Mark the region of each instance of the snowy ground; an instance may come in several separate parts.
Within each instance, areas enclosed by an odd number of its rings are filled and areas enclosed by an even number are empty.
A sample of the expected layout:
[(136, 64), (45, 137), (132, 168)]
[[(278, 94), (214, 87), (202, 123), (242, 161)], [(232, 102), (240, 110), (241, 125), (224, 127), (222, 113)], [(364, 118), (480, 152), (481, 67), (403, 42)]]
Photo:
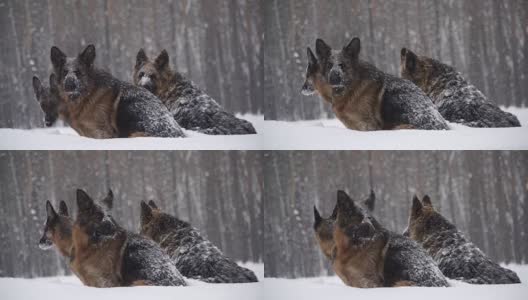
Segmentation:
[(363, 149), (370, 150), (528, 150), (528, 108), (511, 108), (506, 110), (512, 112), (519, 118), (523, 127), (517, 128), (471, 128), (458, 124), (449, 124), (452, 130), (445, 131), (408, 130), (363, 132), (346, 129), (338, 119), (294, 122), (276, 121), (266, 121), (263, 128), (261, 128), (265, 139), (264, 144), (267, 149), (274, 150), (359, 150)]
[[(71, 127), (54, 127), (50, 128), (40, 128), (28, 130), (22, 129), (14, 129), (0, 128), (0, 149), (3, 150), (257, 150), (261, 149), (262, 138), (261, 134), (247, 135), (234, 135), (228, 136), (224, 135), (218, 136), (207, 135), (192, 131), (185, 131), (188, 137), (186, 138), (124, 138), (108, 139), (104, 140), (81, 137)], [(261, 116), (243, 115), (238, 117), (251, 121), (259, 134), (264, 118)]]
[(291, 279), (282, 279), (266, 278), (263, 285), (263, 289), (265, 292), (265, 299), (269, 299), (278, 300), (285, 299), (289, 300), (294, 299), (313, 300), (332, 299), (360, 299), (403, 300), (437, 300), (462, 299), (467, 300), (476, 299), (480, 300), (493, 299), (527, 299), (528, 295), (528, 265), (521, 266), (508, 266), (508, 268), (516, 271), (523, 283), (511, 285), (472, 285), (455, 281), (449, 281), (453, 286), (448, 288), (408, 287), (365, 289), (354, 288), (346, 286), (342, 283), (338, 277), (326, 277)]
[(252, 122), (259, 134), (253, 135), (223, 136), (209, 136), (187, 130), (189, 137), (173, 139), (163, 138), (139, 138), (98, 140), (78, 136), (71, 128), (61, 127), (26, 130), (18, 129), (0, 129), (0, 150), (7, 150), (139, 150), (295, 150), (455, 150), (528, 150), (528, 108), (511, 108), (507, 110), (518, 116), (523, 126), (519, 128), (494, 128), (490, 129), (472, 128), (457, 124), (450, 124), (453, 130), (447, 131), (404, 130), (390, 131), (361, 132), (346, 129), (337, 119), (293, 122), (279, 121), (264, 121), (263, 116), (242, 116)]
[[(75, 277), (70, 276), (68, 277), (50, 277), (33, 279), (11, 278), (0, 278), (0, 299), (7, 300), (13, 300), (18, 299), (22, 300), (37, 299), (44, 300), (48, 299), (57, 300), (67, 299), (68, 300), (107, 300), (105, 299), (114, 300), (122, 299), (131, 300), (146, 300), (153, 299), (157, 300), (170, 299), (190, 299), (194, 300), (209, 299), (228, 299), (232, 300), (239, 299), (249, 300), (254, 299), (261, 299), (262, 291), (262, 283), (232, 284), (209, 284), (198, 281), (188, 280), (190, 286), (182, 287), (134, 287), (101, 289), (83, 286), (81, 282)], [(241, 264), (253, 270), (259, 279), (263, 280), (264, 268), (263, 264), (250, 264)]]

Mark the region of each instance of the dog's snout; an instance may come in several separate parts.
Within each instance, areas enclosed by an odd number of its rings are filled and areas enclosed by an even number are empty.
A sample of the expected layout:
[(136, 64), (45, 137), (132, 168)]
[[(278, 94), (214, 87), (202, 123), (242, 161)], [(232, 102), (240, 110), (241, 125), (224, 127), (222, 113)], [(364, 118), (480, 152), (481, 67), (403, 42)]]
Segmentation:
[(64, 83), (64, 87), (66, 91), (70, 92), (71, 91), (75, 91), (77, 88), (77, 82), (76, 78), (75, 78), (71, 76), (67, 76), (65, 79)]
[(340, 72), (338, 71), (332, 70), (329, 75), (329, 83), (332, 85), (338, 85), (342, 84), (342, 76)]

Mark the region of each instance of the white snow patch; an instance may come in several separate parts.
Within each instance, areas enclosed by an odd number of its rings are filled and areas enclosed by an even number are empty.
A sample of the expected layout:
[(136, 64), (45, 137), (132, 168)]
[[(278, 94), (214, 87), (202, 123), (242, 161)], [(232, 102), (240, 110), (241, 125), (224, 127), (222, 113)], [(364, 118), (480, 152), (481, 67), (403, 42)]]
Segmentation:
[(266, 278), (263, 284), (263, 288), (265, 299), (272, 299), (276, 300), (287, 299), (319, 300), (324, 299), (346, 299), (415, 300), (435, 300), (458, 299), (470, 300), (503, 299), (525, 299), (528, 294), (528, 265), (511, 265), (507, 267), (517, 272), (521, 280), (522, 284), (498, 285), (471, 285), (466, 283), (450, 280), (451, 287), (409, 287), (387, 288), (364, 289), (347, 287), (337, 276), (292, 279)]
[(274, 150), (528, 150), (528, 108), (502, 108), (516, 115), (520, 121), (523, 127), (503, 128), (471, 128), (460, 124), (450, 123), (451, 130), (442, 131), (436, 130), (406, 130), (361, 132), (347, 129), (338, 119), (327, 119), (291, 122), (283, 121), (266, 121), (260, 129), (264, 136), (265, 149)]
[(264, 120), (263, 115), (241, 115), (237, 116), (251, 122), (257, 131), (257, 135), (212, 136), (186, 130), (187, 138), (128, 138), (99, 140), (79, 136), (74, 130), (68, 127), (41, 128), (28, 130), (0, 128), (0, 150), (528, 150), (528, 108), (509, 108), (505, 110), (517, 115), (523, 127), (511, 128), (472, 128), (450, 122), (451, 131), (410, 130), (380, 131), (363, 132), (346, 129), (338, 119), (327, 119), (293, 122)]
[[(226, 284), (210, 284), (194, 280), (187, 280), (190, 286), (182, 287), (148, 287), (144, 286), (138, 287), (102, 288), (96, 288), (84, 286), (76, 276), (62, 276), (60, 277), (48, 277), (31, 279), (17, 278), (0, 278), (0, 298), (8, 300), (16, 300), (37, 299), (44, 300), (48, 299), (59, 300), (63, 299), (68, 300), (74, 299), (79, 300), (91, 300), (95, 299), (100, 300), (116, 300), (120, 299), (135, 300), (139, 300), (154, 299), (158, 300), (171, 299), (191, 299), (195, 300), (208, 299), (258, 299), (262, 292), (262, 283)], [(241, 265), (254, 271), (259, 280), (263, 281), (264, 265), (261, 263), (242, 263)]]
[(107, 139), (103, 140), (84, 137), (78, 135), (72, 128), (67, 127), (38, 128), (29, 130), (23, 129), (16, 129), (0, 128), (0, 149), (3, 150), (258, 150), (262, 148), (263, 137), (260, 133), (262, 129), (264, 121), (263, 116), (255, 115), (237, 115), (237, 117), (245, 119), (252, 123), (257, 131), (257, 134), (247, 135), (207, 135), (192, 131), (186, 130), (187, 138), (161, 138), (147, 137)]

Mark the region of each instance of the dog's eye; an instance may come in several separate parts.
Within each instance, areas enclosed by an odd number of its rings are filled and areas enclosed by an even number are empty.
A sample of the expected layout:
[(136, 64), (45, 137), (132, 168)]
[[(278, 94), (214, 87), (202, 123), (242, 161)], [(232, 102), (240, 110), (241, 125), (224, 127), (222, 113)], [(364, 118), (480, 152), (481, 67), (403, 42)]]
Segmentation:
[(139, 72), (138, 77), (140, 78), (144, 77), (145, 73), (143, 72)]
[(328, 64), (327, 62), (327, 68), (330, 69), (334, 66), (333, 65), (330, 61)]
[(74, 71), (74, 73), (76, 76), (80, 76), (81, 74), (82, 73), (78, 70)]
[(341, 68), (344, 68), (346, 66), (342, 63), (341, 62), (338, 66)]

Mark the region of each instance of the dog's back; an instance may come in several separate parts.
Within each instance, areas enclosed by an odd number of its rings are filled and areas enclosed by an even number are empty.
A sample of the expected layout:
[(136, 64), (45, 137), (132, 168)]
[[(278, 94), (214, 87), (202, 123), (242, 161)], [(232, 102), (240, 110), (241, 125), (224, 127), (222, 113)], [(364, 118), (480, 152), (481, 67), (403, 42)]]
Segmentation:
[(425, 251), (420, 245), (406, 237), (395, 233), (389, 232), (389, 246), (386, 255), (384, 274), (385, 274), (385, 286), (392, 286), (399, 282), (411, 282), (417, 286), (440, 287), (450, 286), (437, 265), (434, 261)]
[(216, 283), (235, 283), (256, 282), (258, 281), (253, 272), (245, 268), (239, 266), (233, 261), (224, 255), (219, 249), (206, 239), (194, 228), (188, 223), (168, 214), (161, 212), (152, 201), (150, 206), (143, 202), (141, 204), (141, 234), (159, 243), (160, 247), (167, 252), (172, 259), (179, 271), (185, 276), (207, 282)]
[(139, 285), (174, 286), (185, 286), (186, 284), (183, 278), (165, 252), (153, 241), (134, 233), (128, 232), (126, 245), (123, 251), (121, 273), (124, 286)]

